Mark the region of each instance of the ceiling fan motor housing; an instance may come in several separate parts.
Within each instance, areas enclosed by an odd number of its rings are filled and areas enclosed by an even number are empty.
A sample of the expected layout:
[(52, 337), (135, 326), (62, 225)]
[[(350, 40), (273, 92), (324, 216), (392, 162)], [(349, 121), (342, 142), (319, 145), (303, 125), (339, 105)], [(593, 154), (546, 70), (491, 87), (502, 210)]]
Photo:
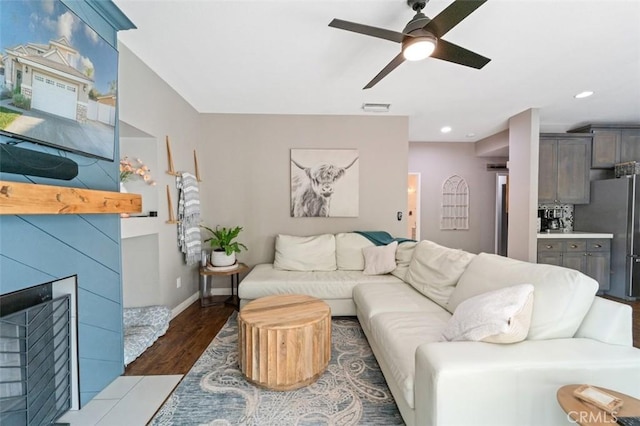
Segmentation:
[(406, 25), (402, 32), (405, 34), (413, 34), (414, 31), (421, 30), (431, 21), (427, 16), (420, 12), (418, 12)]

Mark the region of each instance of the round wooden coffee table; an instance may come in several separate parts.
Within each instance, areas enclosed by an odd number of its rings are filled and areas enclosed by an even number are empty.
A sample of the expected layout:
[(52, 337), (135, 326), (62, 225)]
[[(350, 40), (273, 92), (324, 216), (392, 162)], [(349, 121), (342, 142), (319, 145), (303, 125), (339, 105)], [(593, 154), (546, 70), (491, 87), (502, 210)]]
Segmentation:
[(304, 295), (273, 295), (254, 300), (244, 306), (238, 316), (238, 348), (240, 369), (247, 379), (251, 382), (269, 389), (283, 391), (297, 389), (313, 382), (325, 371), (331, 356), (331, 308), (323, 301), (313, 297)]
[(595, 387), (607, 393), (623, 400), (623, 404), (619, 411), (615, 417), (601, 409), (582, 400), (574, 396), (573, 391), (581, 385), (577, 384), (572, 384), (561, 387), (557, 392), (557, 398), (560, 405), (567, 414), (573, 421), (581, 426), (609, 426), (617, 424), (616, 417), (633, 417), (640, 416), (640, 400), (619, 392), (600, 387)]

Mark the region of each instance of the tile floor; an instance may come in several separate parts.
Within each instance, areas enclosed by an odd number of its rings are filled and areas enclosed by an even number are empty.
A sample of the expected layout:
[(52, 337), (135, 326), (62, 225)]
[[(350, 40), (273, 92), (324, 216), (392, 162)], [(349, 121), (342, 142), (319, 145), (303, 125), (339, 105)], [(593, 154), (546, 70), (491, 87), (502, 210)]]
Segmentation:
[(163, 375), (161, 376), (120, 376), (80, 410), (68, 412), (57, 421), (58, 424), (68, 424), (72, 426), (88, 426), (92, 425), (105, 426), (142, 426), (146, 424), (181, 380), (184, 375)]

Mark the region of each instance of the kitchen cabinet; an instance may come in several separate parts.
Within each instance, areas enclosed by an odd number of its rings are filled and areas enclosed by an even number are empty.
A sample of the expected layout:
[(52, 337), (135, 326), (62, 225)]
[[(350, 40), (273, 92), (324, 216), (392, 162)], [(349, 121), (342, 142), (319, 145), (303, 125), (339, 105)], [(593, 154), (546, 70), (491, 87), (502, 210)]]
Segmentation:
[(620, 129), (620, 162), (640, 161), (640, 127), (636, 129)]
[(608, 290), (610, 287), (611, 241), (608, 239), (539, 239), (537, 243), (537, 251), (538, 263), (550, 264), (569, 268), (577, 270), (589, 276), (598, 282), (600, 291)]
[(549, 264), (558, 266), (562, 266), (562, 262), (563, 256), (562, 256), (564, 245), (564, 241), (550, 240), (538, 240), (537, 259), (537, 263)]
[(541, 204), (549, 203), (584, 204), (589, 204), (590, 183), (589, 176), (590, 167), (592, 134), (540, 134), (539, 157), (538, 199)]
[(591, 168), (598, 169), (608, 169), (613, 168), (616, 163), (634, 161), (640, 161), (640, 125), (617, 125), (590, 125), (571, 130), (570, 133), (593, 133)]

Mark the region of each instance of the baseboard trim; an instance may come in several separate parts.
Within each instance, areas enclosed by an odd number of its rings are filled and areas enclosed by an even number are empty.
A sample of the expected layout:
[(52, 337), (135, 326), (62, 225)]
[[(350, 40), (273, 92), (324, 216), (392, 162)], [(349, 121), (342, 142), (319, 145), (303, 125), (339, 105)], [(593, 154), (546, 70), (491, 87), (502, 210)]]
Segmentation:
[(195, 292), (195, 293), (174, 308), (172, 310), (172, 314), (171, 319), (175, 318), (178, 315), (182, 312), (189, 306), (199, 299), (199, 292)]
[[(172, 313), (171, 320), (177, 316), (193, 303), (199, 299), (199, 292), (195, 292), (191, 296), (174, 308), (172, 309)], [(214, 288), (210, 290), (210, 294), (216, 296), (220, 296), (231, 295), (231, 288)]]

